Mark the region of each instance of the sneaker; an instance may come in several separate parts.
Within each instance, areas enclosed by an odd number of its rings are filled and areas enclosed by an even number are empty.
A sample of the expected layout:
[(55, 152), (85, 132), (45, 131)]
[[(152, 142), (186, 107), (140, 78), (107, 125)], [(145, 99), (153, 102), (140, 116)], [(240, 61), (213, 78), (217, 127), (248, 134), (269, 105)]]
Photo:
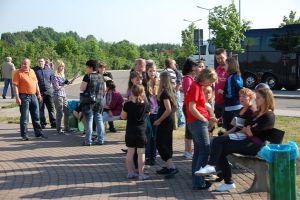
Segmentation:
[(109, 129), (110, 132), (116, 133), (117, 131), (117, 129), (113, 128)]
[(74, 129), (65, 129), (64, 132), (67, 133), (73, 133), (77, 131)]
[(139, 181), (140, 179), (141, 181), (150, 179), (150, 176), (148, 175), (139, 175), (138, 177)]
[(202, 166), (200, 169), (194, 173), (196, 176), (201, 176), (209, 174), (216, 173), (216, 171), (215, 167), (210, 165), (206, 165), (206, 166), (202, 168)]
[(64, 131), (62, 129), (58, 129), (60, 130), (57, 130), (57, 133), (60, 135), (64, 135)]
[(183, 156), (187, 159), (192, 159), (193, 158), (193, 154), (190, 152), (185, 151), (183, 154)]
[(236, 185), (234, 183), (230, 184), (225, 184), (225, 183), (220, 185), (214, 190), (218, 192), (223, 192), (231, 190), (236, 188)]
[(3, 99), (6, 99), (6, 96), (2, 95)]
[(146, 159), (145, 164), (146, 165), (150, 165), (150, 159)]
[(56, 128), (56, 124), (51, 124), (51, 128)]
[(43, 134), (38, 135), (40, 136), (36, 136), (37, 139), (47, 139), (48, 137)]
[(169, 171), (170, 170), (166, 167), (164, 167), (161, 169), (156, 171), (157, 174), (167, 174)]
[(22, 141), (28, 141), (30, 139), (26, 136), (24, 136), (23, 138), (22, 136)]
[(168, 173), (166, 174), (165, 179), (169, 179), (174, 177), (175, 175), (176, 174), (180, 171), (176, 168), (170, 168)]
[(139, 175), (135, 173), (131, 173), (127, 175), (127, 179), (134, 179), (139, 177)]
[(205, 181), (205, 185), (203, 186), (193, 186), (193, 188), (191, 189), (196, 190), (205, 190), (209, 188), (209, 187), (213, 184), (207, 181)]
[(44, 129), (46, 128), (46, 125), (41, 125), (41, 128)]
[(92, 144), (83, 142), (82, 145), (83, 146), (92, 146)]
[(125, 149), (121, 149), (121, 151), (127, 154), (127, 151), (129, 150)]

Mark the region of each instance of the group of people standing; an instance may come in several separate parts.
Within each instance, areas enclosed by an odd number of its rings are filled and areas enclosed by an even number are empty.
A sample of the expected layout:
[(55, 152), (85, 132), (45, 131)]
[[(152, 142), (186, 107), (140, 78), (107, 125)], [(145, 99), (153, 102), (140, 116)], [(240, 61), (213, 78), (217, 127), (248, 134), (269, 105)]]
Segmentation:
[[(244, 87), (238, 61), (233, 57), (228, 58), (225, 49), (217, 49), (215, 54), (218, 65), (216, 70), (206, 67), (203, 61), (197, 63), (190, 59), (186, 60), (182, 68), (183, 77), (176, 67), (176, 60), (166, 59), (164, 63), (164, 68), (159, 74), (154, 60), (135, 59), (135, 64), (129, 75), (127, 94), (124, 98), (118, 91), (111, 75), (105, 71), (105, 64), (94, 60), (87, 60), (86, 65), (86, 72), (80, 85), (80, 110), (85, 121), (85, 138), (83, 145), (87, 146), (96, 145), (103, 145), (105, 141), (105, 133), (104, 122), (109, 121), (114, 131), (113, 121), (121, 119), (127, 120), (125, 139), (127, 150), (126, 160), (127, 178), (132, 179), (146, 180), (150, 177), (144, 173), (144, 165), (155, 165), (157, 151), (165, 165), (155, 173), (162, 175), (167, 179), (174, 177), (179, 171), (172, 160), (173, 154), (173, 130), (175, 126), (185, 127), (185, 147), (184, 156), (192, 159), (192, 184), (194, 190), (208, 189), (212, 183), (206, 180), (207, 175), (218, 172), (217, 181), (225, 180), (223, 184), (217, 187), (216, 191), (225, 191), (235, 188), (229, 163), (226, 156), (231, 153), (240, 153), (255, 156), (266, 140), (265, 133), (274, 127), (275, 120), (274, 113), (274, 102), (272, 91), (266, 87), (257, 88), (256, 93)], [(21, 116), (20, 123), (22, 140), (28, 140), (27, 133), (28, 115), (31, 114), (34, 130), (36, 137), (46, 138), (42, 131), (46, 124), (44, 109), (45, 105), (48, 110), (51, 127), (56, 129), (59, 134), (70, 131), (68, 124), (68, 108), (65, 87), (73, 82), (67, 80), (64, 74), (64, 63), (60, 60), (53, 65), (46, 65), (44, 58), (38, 58), (38, 66), (31, 68), (30, 60), (26, 58), (22, 61), (21, 68), (14, 73), (12, 81), (17, 102), (20, 106)], [(213, 131), (217, 123), (221, 124), (226, 131), (220, 136), (213, 138)], [(244, 119), (245, 123), (243, 127), (234, 127), (232, 120), (236, 117)], [(97, 135), (96, 140), (92, 139), (94, 122)], [(182, 88), (184, 98), (183, 105), (181, 105), (180, 88)], [(61, 121), (64, 115), (64, 129), (62, 128)], [(256, 105), (252, 104), (255, 99)]]

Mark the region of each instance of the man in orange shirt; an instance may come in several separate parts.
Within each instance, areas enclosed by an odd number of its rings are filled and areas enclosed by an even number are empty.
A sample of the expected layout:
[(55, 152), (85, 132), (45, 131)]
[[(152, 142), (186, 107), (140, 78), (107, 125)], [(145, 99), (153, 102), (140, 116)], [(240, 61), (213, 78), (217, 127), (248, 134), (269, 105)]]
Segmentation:
[(30, 67), (30, 59), (26, 58), (22, 60), (21, 68), (15, 72), (14, 76), (12, 81), (14, 86), (16, 99), (16, 103), (20, 106), (20, 110), (21, 114), (20, 123), (21, 134), (22, 140), (26, 141), (29, 140), (27, 135), (27, 131), (28, 131), (27, 127), (29, 116), (29, 112), (30, 112), (32, 120), (35, 136), (38, 138), (47, 138), (42, 132), (42, 128), (40, 122), (39, 109), (39, 105), (38, 101), (41, 101), (41, 96), (36, 76), (34, 72)]

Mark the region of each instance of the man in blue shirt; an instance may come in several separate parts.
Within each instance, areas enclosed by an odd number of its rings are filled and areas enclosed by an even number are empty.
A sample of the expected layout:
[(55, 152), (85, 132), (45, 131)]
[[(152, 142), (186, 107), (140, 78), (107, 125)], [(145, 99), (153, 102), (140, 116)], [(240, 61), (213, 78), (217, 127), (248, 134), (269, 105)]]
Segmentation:
[(47, 125), (44, 110), (46, 105), (49, 114), (49, 118), (51, 126), (51, 128), (56, 128), (56, 119), (54, 103), (53, 98), (53, 90), (51, 84), (51, 79), (54, 78), (54, 73), (51, 68), (45, 67), (45, 59), (43, 58), (38, 58), (38, 66), (34, 67), (33, 69), (35, 73), (38, 80), (38, 84), (41, 92), (42, 98), (42, 100), (40, 104), (40, 119), (42, 127), (43, 128)]

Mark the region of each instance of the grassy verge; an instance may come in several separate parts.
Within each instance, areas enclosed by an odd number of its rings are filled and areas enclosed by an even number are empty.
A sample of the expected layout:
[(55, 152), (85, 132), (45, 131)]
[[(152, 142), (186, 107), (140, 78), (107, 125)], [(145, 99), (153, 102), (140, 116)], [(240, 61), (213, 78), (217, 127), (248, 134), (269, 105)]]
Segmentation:
[(2, 106), (1, 108), (4, 109), (8, 109), (18, 107), (18, 104), (14, 102), (15, 103), (11, 103), (7, 105)]
[(13, 123), (14, 123), (18, 124), (20, 119), (20, 117), (10, 117), (0, 116), (0, 122)]

